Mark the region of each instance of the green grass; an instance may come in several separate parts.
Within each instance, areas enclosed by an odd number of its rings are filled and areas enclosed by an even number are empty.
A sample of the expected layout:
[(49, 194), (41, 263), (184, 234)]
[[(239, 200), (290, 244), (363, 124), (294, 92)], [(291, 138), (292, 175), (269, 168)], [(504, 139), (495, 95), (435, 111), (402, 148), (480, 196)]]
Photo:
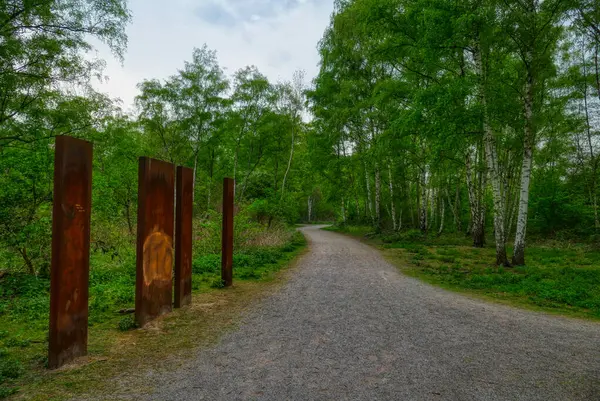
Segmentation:
[[(49, 308), (49, 279), (20, 273), (11, 273), (0, 279), (0, 399), (9, 396), (23, 388), (39, 385), (40, 376), (44, 376), (47, 362), (47, 339)], [(119, 309), (133, 308), (135, 303), (135, 255), (133, 247), (119, 251), (119, 259), (100, 252), (91, 254), (89, 314), (89, 355), (94, 358), (102, 358), (120, 336), (135, 328), (132, 316), (124, 316), (117, 313)], [(280, 246), (248, 247), (234, 255), (234, 283), (255, 282), (268, 282), (304, 248), (306, 242), (301, 233), (295, 232)], [(220, 254), (197, 255), (193, 261), (193, 294), (208, 294), (220, 287)], [(63, 384), (68, 387), (68, 380)]]
[(349, 235), (358, 236), (364, 236), (374, 231), (372, 227), (368, 226), (352, 226), (354, 225), (336, 226), (333, 225), (328, 227), (323, 228), (324, 230), (344, 233)]
[[(382, 235), (369, 239), (368, 242), (382, 248), (386, 256), (406, 274), (445, 288), (477, 295), (515, 305), (568, 315), (596, 319), (600, 319), (600, 251), (584, 244), (550, 242), (541, 240), (537, 242), (533, 241), (526, 251), (527, 266), (508, 268), (494, 266), (495, 252), (492, 245), (493, 237), (488, 239), (488, 247), (481, 249), (470, 247), (470, 239), (462, 235), (445, 235), (438, 237), (424, 237), (419, 231), (409, 231), (401, 233)], [(341, 230), (334, 230), (355, 235), (366, 232), (364, 227), (354, 228), (345, 227)], [(513, 251), (509, 248), (509, 254)]]

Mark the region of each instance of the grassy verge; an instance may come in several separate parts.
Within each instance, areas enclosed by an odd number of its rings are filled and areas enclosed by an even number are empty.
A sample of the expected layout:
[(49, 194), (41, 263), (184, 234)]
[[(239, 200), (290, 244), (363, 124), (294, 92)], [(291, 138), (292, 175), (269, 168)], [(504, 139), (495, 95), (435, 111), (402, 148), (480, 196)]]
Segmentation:
[[(469, 246), (469, 239), (461, 235), (449, 235), (425, 238), (417, 230), (391, 235), (370, 235), (371, 229), (367, 227), (333, 227), (331, 230), (363, 238), (369, 243), (382, 249), (385, 256), (406, 274), (448, 289), (479, 296), (487, 299), (533, 309), (577, 317), (600, 319), (600, 251), (588, 245), (545, 241), (535, 242), (528, 246), (526, 253), (527, 266), (508, 268), (494, 266), (495, 252), (492, 246), (480, 249)], [(487, 243), (494, 244), (491, 237)]]
[[(143, 330), (133, 330), (132, 315), (121, 316), (117, 310), (134, 307), (135, 255), (120, 253), (124, 262), (117, 265), (110, 256), (101, 253), (92, 255), (90, 285), (89, 356), (80, 360), (75, 364), (56, 371), (46, 370), (49, 287), (48, 279), (20, 274), (10, 274), (0, 279), (0, 398), (36, 400), (61, 400), (110, 389), (112, 396), (120, 391), (137, 393), (152, 390), (147, 387), (147, 378), (136, 372), (159, 371), (172, 368), (189, 354), (189, 350), (215, 341), (225, 330), (234, 327), (241, 312), (252, 302), (267, 294), (283, 280), (279, 270), (288, 265), (304, 249), (306, 242), (302, 234), (296, 232), (279, 246), (255, 246), (245, 248), (234, 255), (234, 288), (220, 290), (220, 256), (212, 254), (198, 255), (193, 262), (193, 305), (163, 317)], [(124, 372), (135, 372), (125, 378), (118, 376)]]

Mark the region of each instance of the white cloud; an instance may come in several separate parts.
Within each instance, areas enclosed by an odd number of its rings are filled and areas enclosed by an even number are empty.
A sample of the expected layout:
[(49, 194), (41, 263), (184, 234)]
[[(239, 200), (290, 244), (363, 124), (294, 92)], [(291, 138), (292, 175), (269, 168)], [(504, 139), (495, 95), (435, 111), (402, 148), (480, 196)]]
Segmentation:
[(183, 0), (131, 0), (130, 5), (133, 15), (133, 22), (128, 29), (129, 44), (123, 65), (116, 61), (105, 48), (100, 47), (99, 56), (107, 60), (105, 75), (109, 77), (108, 81), (97, 85), (98, 89), (123, 100), (125, 109), (129, 110), (137, 93), (136, 85), (144, 79), (165, 78), (176, 73), (191, 56), (193, 47), (201, 47), (205, 42), (210, 49), (217, 50), (219, 61), (229, 74), (248, 65), (255, 65), (273, 81), (291, 79), (294, 71), (298, 69), (306, 70), (308, 80), (315, 76), (318, 71), (317, 64), (319, 60), (316, 46), (328, 23), (333, 7), (333, 0), (203, 0), (199, 1)]

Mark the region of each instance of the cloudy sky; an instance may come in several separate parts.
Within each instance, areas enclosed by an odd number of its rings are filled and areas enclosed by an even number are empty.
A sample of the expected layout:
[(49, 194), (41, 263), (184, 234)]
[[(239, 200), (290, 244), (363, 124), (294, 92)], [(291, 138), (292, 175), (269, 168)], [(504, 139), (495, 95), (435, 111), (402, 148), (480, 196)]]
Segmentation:
[(122, 99), (124, 109), (129, 110), (137, 93), (136, 84), (144, 79), (157, 78), (167, 78), (183, 66), (184, 60), (190, 59), (194, 47), (201, 47), (205, 42), (210, 49), (216, 50), (220, 62), (228, 75), (247, 65), (255, 65), (273, 81), (291, 79), (294, 71), (298, 69), (306, 70), (307, 81), (317, 73), (318, 54), (315, 47), (328, 23), (334, 0), (130, 0), (129, 4), (134, 20), (127, 30), (129, 42), (123, 65), (113, 58), (106, 49), (98, 47), (98, 56), (107, 60), (107, 67), (105, 71), (108, 81), (97, 85), (99, 89), (113, 97)]

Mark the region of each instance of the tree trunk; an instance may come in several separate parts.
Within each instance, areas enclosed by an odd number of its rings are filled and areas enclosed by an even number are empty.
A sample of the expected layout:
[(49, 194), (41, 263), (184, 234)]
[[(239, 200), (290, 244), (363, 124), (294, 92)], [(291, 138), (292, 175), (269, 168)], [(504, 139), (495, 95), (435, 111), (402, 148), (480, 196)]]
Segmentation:
[(212, 191), (213, 180), (214, 172), (214, 164), (215, 158), (214, 149), (211, 150), (211, 155), (209, 171), (209, 179), (207, 191), (207, 211), (210, 210)]
[(483, 63), (480, 45), (479, 37), (478, 35), (473, 53), (476, 71), (478, 77), (479, 95), (483, 111), (484, 144), (488, 173), (492, 186), (494, 209), (494, 230), (496, 250), (496, 264), (499, 265), (509, 266), (506, 249), (506, 226), (505, 222), (506, 204), (506, 193), (503, 191), (496, 147), (495, 139), (489, 119), (486, 91), (486, 75)]
[(341, 207), (342, 219), (344, 226), (346, 223), (346, 211), (344, 198), (342, 196)]
[(419, 222), (419, 226), (422, 233), (427, 234), (428, 222), (427, 217), (428, 201), (427, 197), (428, 195), (427, 191), (426, 172), (424, 169), (421, 173), (421, 180), (420, 185), (421, 197), (420, 211)]
[(194, 201), (196, 184), (197, 170), (198, 159), (198, 155), (199, 151), (197, 149), (194, 155), (193, 179), (192, 192), (192, 202)]
[(428, 191), (428, 200), (430, 200), (429, 204), (430, 206), (428, 209), (430, 218), (428, 220), (428, 230), (432, 230), (435, 226), (437, 222), (437, 202), (436, 193), (435, 189), (432, 189)]
[(534, 80), (530, 70), (528, 74), (526, 85), (525, 102), (525, 122), (524, 145), (524, 152), (521, 173), (521, 178), (519, 208), (515, 238), (513, 260), (514, 265), (525, 265), (525, 243), (527, 223), (529, 192), (534, 139), (533, 116), (533, 100)]
[(388, 162), (389, 189), (390, 193), (390, 210), (393, 228), (394, 232), (395, 231), (397, 230), (396, 211), (394, 195), (394, 190), (392, 173), (392, 169), (390, 164)]
[[(598, 211), (596, 188), (597, 184), (597, 164), (593, 146), (593, 141), (591, 131), (591, 127), (588, 104), (588, 89), (587, 82), (584, 82), (584, 91), (583, 95), (586, 124), (587, 141), (588, 143), (590, 155), (591, 175), (591, 180), (589, 185), (590, 189), (590, 200), (592, 204), (594, 213), (595, 225), (596, 230), (600, 229), (600, 221)], [(584, 77), (587, 78), (585, 54), (585, 48), (582, 52), (583, 57), (582, 64)], [(597, 63), (596, 65), (596, 77), (598, 76)], [(596, 58), (596, 64), (597, 62), (597, 56)]]
[(292, 128), (292, 138), (290, 155), (286, 171), (283, 178), (281, 193), (281, 199), (283, 199), (287, 177), (291, 168), (293, 157), (294, 152), (295, 136), (295, 131), (293, 127)]
[(485, 222), (483, 214), (482, 206), (480, 203), (481, 197), (479, 192), (475, 186), (473, 171), (472, 161), (470, 152), (468, 152), (466, 156), (466, 174), (468, 190), (471, 215), (470, 230), (473, 240), (473, 246), (475, 247), (482, 248), (485, 244), (485, 239), (484, 222)]
[(367, 197), (367, 204), (366, 211), (368, 212), (368, 216), (372, 221), (373, 226), (375, 223), (374, 217), (372, 209), (373, 205), (372, 204), (371, 192), (370, 183), (366, 162), (364, 162), (365, 172), (365, 178)]
[(456, 218), (455, 225), (458, 232), (462, 232), (461, 208), (460, 186), (460, 181), (457, 182), (455, 201), (454, 206), (454, 207)]
[(402, 221), (403, 209), (400, 209), (399, 217), (398, 222), (398, 230), (399, 232), (402, 228)]
[(22, 256), (25, 264), (27, 267), (28, 273), (32, 275), (35, 275), (36, 271), (32, 261), (27, 253), (27, 251), (26, 247), (23, 247), (18, 249)]
[[(453, 204), (448, 190), (446, 187), (445, 192), (447, 199), (448, 204), (453, 215), (454, 225), (455, 228), (457, 232), (461, 232), (460, 221), (457, 211), (456, 205), (456, 201), (455, 199), (455, 204)], [(443, 198), (441, 201), (443, 202)]]
[(380, 164), (376, 163), (375, 168), (375, 199), (376, 221), (376, 232), (380, 232), (382, 228), (381, 215), (381, 178), (379, 165)]
[(444, 223), (445, 207), (445, 203), (442, 197), (440, 197), (441, 208), (440, 215), (440, 225), (438, 233), (438, 235), (441, 235), (444, 229)]
[(308, 223), (312, 222), (311, 221), (312, 213), (312, 198), (310, 195), (308, 198)]

